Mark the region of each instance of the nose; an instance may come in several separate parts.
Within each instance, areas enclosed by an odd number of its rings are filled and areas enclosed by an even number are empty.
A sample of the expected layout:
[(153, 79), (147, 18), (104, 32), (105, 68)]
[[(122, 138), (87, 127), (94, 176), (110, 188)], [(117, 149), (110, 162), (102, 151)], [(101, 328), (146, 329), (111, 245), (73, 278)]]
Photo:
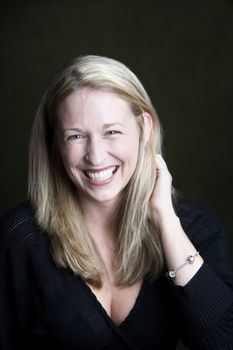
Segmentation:
[(86, 147), (85, 157), (84, 157), (86, 162), (95, 167), (103, 165), (105, 161), (107, 154), (106, 146), (105, 141), (96, 137), (93, 137), (88, 140)]

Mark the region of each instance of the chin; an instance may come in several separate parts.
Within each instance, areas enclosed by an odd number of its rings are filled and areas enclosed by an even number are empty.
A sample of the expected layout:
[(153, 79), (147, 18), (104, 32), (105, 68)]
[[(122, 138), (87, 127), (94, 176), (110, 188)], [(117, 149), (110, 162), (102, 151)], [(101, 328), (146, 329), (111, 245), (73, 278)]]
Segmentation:
[(118, 201), (120, 197), (120, 193), (109, 194), (105, 193), (107, 194), (92, 195), (86, 195), (85, 197), (90, 201), (92, 201), (101, 204), (101, 203), (103, 204), (112, 203), (113, 205)]

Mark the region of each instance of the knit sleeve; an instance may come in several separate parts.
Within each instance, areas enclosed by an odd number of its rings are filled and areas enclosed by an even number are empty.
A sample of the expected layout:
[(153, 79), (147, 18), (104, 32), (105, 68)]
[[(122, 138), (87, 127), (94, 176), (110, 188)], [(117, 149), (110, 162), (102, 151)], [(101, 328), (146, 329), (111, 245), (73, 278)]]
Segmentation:
[(194, 276), (184, 287), (176, 286), (171, 287), (176, 296), (182, 322), (182, 340), (190, 349), (201, 350), (218, 350), (222, 349), (227, 350), (233, 349), (233, 272), (229, 262), (228, 241), (224, 228), (219, 218), (213, 210), (204, 205), (186, 202), (179, 210), (180, 219), (184, 230), (199, 251), (204, 260), (204, 264), (202, 266)]
[(36, 312), (35, 306), (36, 302), (33, 298), (35, 294), (33, 293), (34, 287), (31, 270), (31, 257), (33, 253), (34, 240), (32, 220), (32, 217), (24, 205), (10, 210), (0, 218), (0, 350), (15, 350), (21, 348), (22, 337), (24, 337), (24, 348), (30, 341), (30, 334), (26, 333), (26, 329), (32, 329), (33, 325), (33, 319), (32, 315)]

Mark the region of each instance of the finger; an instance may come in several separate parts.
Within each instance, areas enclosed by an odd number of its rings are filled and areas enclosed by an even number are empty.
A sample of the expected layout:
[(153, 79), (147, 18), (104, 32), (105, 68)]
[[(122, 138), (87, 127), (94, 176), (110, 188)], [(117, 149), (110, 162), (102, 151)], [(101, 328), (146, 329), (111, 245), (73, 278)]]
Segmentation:
[(167, 165), (161, 154), (157, 154), (156, 157), (156, 165), (158, 166), (156, 166), (158, 170), (163, 169), (168, 170)]
[(163, 173), (164, 175), (168, 176), (171, 181), (172, 179), (171, 173), (170, 173), (166, 163), (162, 156), (159, 154), (157, 154), (156, 157), (156, 168), (158, 176), (159, 176), (159, 173)]

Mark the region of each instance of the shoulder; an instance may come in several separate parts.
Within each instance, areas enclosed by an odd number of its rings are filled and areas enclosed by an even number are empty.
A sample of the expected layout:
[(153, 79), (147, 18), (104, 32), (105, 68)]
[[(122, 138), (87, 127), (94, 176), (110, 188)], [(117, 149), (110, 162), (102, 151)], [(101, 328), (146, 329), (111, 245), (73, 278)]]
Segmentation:
[(216, 239), (220, 235), (226, 238), (225, 230), (220, 218), (213, 208), (206, 204), (195, 200), (181, 197), (179, 197), (176, 202), (175, 206), (176, 212), (180, 220), (184, 230), (192, 241), (196, 244), (199, 245), (204, 243), (208, 243), (212, 240)]
[(176, 211), (179, 217), (186, 219), (195, 220), (200, 219), (200, 217), (207, 217), (212, 220), (210, 221), (212, 222), (219, 223), (219, 218), (217, 214), (214, 209), (205, 203), (195, 200), (188, 198), (182, 197), (178, 197), (178, 198), (175, 205)]
[(26, 240), (26, 239), (35, 235), (35, 233), (39, 231), (39, 227), (36, 223), (33, 208), (29, 201), (28, 202), (24, 202), (10, 209), (0, 216), (0, 246), (1, 250), (5, 245), (5, 244), (16, 245)]

